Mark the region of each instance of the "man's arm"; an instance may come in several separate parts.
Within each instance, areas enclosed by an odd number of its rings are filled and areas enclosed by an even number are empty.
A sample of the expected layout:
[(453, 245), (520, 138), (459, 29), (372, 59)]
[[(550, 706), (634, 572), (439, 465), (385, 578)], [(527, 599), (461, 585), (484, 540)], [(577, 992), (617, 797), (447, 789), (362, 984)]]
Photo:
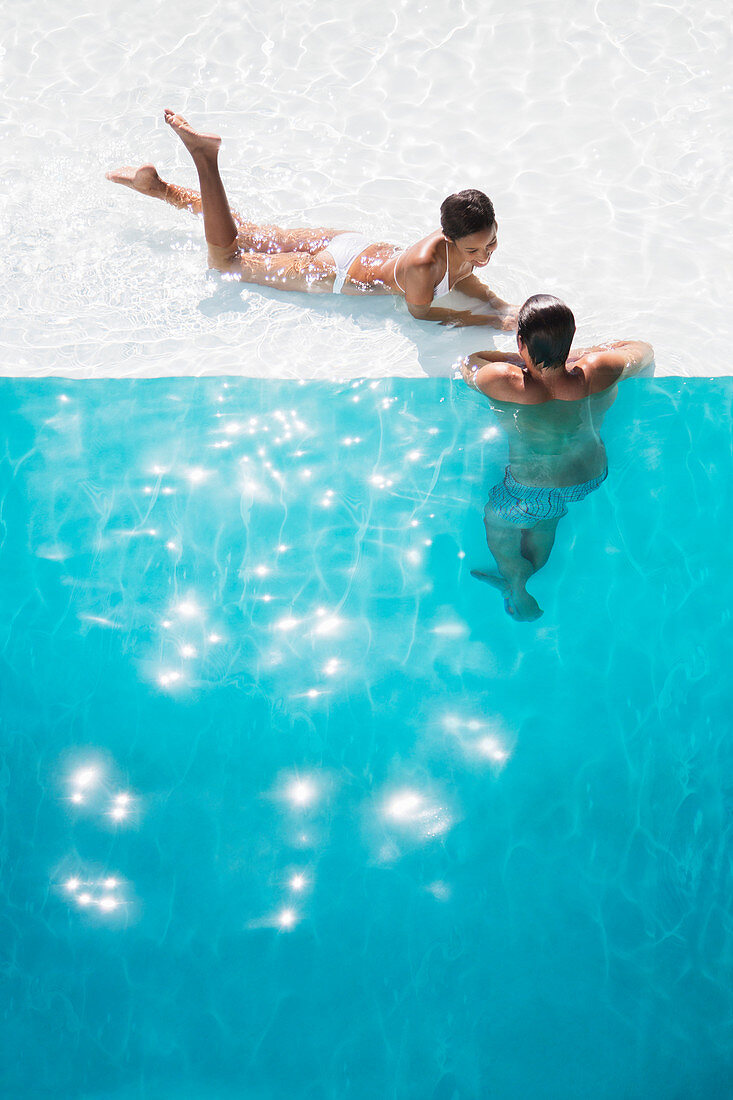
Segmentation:
[(632, 377), (646, 368), (653, 362), (654, 354), (652, 346), (644, 341), (630, 340), (621, 340), (588, 349), (579, 349), (571, 353), (569, 359), (589, 377), (593, 377), (594, 381), (599, 382), (601, 390), (616, 380)]
[(515, 353), (495, 351), (482, 351), (463, 358), (460, 362), (461, 375), (466, 383), (485, 395), (502, 399), (506, 390), (506, 399), (510, 399), (515, 388), (510, 383), (517, 367), (522, 365), (521, 357)]

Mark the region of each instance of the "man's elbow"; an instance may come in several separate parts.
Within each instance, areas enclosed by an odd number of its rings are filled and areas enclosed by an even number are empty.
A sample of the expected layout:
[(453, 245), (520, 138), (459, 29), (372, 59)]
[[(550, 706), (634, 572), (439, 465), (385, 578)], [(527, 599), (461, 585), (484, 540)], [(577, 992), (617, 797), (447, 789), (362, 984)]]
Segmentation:
[(634, 341), (632, 345), (633, 349), (629, 365), (636, 370), (646, 369), (654, 360), (654, 350), (651, 344), (644, 341)]

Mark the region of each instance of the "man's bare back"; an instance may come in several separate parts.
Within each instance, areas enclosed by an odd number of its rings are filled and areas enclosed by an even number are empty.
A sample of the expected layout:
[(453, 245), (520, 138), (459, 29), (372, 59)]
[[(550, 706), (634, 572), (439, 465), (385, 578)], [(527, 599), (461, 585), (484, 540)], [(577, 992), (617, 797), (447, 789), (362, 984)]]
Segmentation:
[(653, 359), (653, 348), (643, 341), (625, 340), (584, 349), (571, 350), (563, 367), (548, 370), (538, 369), (530, 358), (519, 353), (488, 351), (474, 353), (462, 362), (461, 371), (465, 380), (486, 396), (497, 400), (525, 404), (539, 404), (551, 400), (570, 401), (579, 400), (607, 389), (623, 377), (629, 377), (650, 365)]

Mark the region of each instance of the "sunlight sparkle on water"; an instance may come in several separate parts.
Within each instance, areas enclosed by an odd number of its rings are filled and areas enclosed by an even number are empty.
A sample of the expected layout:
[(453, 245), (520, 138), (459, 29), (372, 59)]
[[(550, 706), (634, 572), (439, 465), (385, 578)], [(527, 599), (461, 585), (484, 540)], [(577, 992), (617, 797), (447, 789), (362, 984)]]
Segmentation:
[(343, 626), (344, 620), (333, 614), (329, 615), (325, 609), (318, 609), (317, 614), (319, 620), (313, 628), (313, 633), (322, 636), (329, 636), (334, 634)]
[(186, 599), (175, 605), (174, 610), (181, 618), (190, 619), (200, 617), (202, 613), (201, 609), (195, 601), (191, 599)]
[(101, 772), (99, 768), (95, 766), (87, 766), (79, 769), (72, 775), (70, 781), (73, 786), (77, 788), (85, 789), (90, 787), (99, 781), (101, 777)]
[(182, 675), (180, 671), (174, 670), (167, 670), (159, 674), (158, 681), (161, 687), (167, 688), (181, 681)]
[(510, 754), (497, 738), (492, 736), (487, 736), (480, 739), (476, 742), (476, 752), (494, 763), (498, 765), (503, 765), (509, 758)]
[(277, 925), (283, 930), (288, 930), (294, 927), (297, 920), (297, 913), (291, 908), (285, 908), (277, 914)]
[(429, 839), (443, 834), (451, 827), (452, 821), (447, 809), (413, 788), (404, 788), (392, 793), (383, 804), (382, 812), (384, 817), (393, 824), (409, 831), (423, 839)]
[(317, 800), (319, 793), (318, 787), (313, 779), (309, 777), (297, 777), (289, 782), (284, 793), (286, 799), (293, 807), (300, 808), (305, 808), (311, 805)]
[(291, 616), (286, 616), (278, 620), (274, 625), (275, 629), (282, 631), (290, 631), (299, 625), (300, 620)]
[(446, 730), (457, 738), (463, 749), (470, 756), (477, 756), (490, 762), (495, 770), (501, 770), (511, 756), (511, 745), (513, 738), (506, 734), (499, 721), (493, 718), (484, 719), (472, 718), (465, 718), (455, 714), (448, 714), (443, 717), (443, 725)]
[(459, 620), (445, 620), (432, 628), (432, 633), (441, 636), (455, 638), (467, 635), (469, 629), (466, 623)]
[(187, 470), (184, 475), (191, 485), (197, 485), (201, 484), (211, 476), (212, 471), (204, 469), (203, 467), (192, 467)]

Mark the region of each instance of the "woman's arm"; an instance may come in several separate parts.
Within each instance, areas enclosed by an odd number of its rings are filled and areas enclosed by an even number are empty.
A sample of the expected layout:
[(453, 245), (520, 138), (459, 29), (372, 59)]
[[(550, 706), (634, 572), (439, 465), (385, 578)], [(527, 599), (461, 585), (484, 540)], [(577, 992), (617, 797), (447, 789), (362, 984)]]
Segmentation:
[(487, 318), (493, 327), (511, 331), (516, 329), (519, 307), (506, 302), (500, 298), (474, 274), (472, 273), (456, 281), (454, 285), (464, 294), (489, 304), (496, 313)]
[[(437, 274), (435, 261), (428, 261), (407, 263), (403, 272), (405, 301), (410, 314), (417, 319), (433, 321), (441, 324), (459, 327), (488, 325), (499, 328), (507, 327), (503, 315), (474, 314), (469, 310), (459, 310), (432, 306)], [(515, 324), (507, 326), (513, 328)]]
[(419, 306), (409, 302), (406, 303), (411, 315), (417, 319), (433, 321), (445, 325), (451, 325), (457, 327), (480, 326), (489, 326), (501, 328), (501, 318), (497, 315), (475, 314), (468, 310), (456, 310), (443, 307)]

